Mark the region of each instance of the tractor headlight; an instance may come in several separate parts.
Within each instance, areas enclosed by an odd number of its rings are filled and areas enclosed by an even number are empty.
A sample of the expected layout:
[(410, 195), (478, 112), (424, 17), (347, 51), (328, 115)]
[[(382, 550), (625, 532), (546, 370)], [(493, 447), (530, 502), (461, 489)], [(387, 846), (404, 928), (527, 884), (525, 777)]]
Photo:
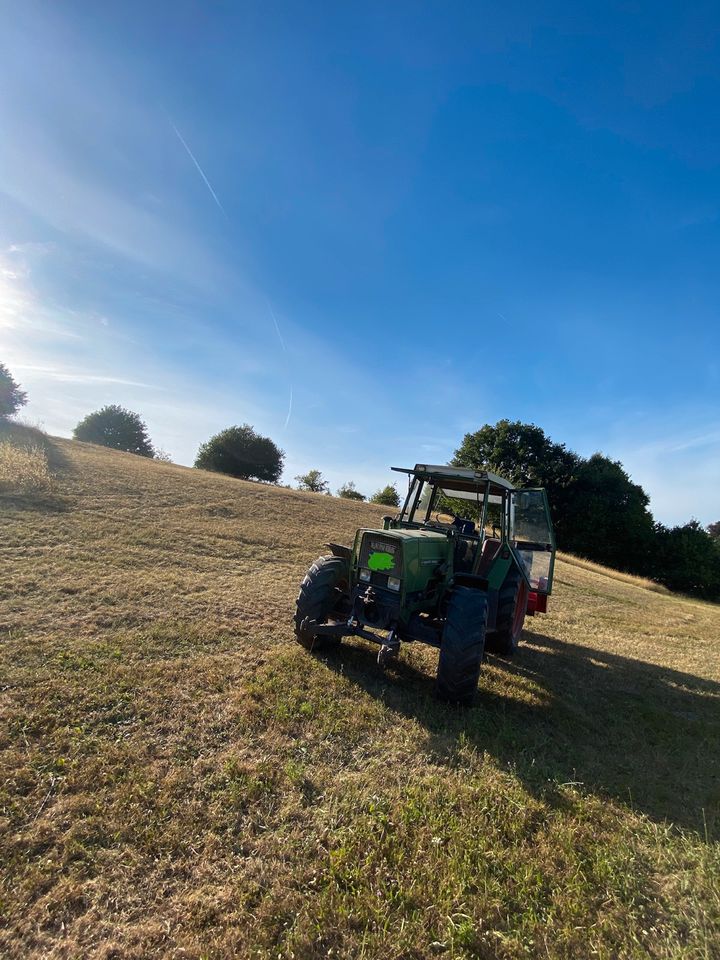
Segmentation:
[(401, 579), (393, 577), (388, 577), (387, 584), (388, 588), (394, 591), (399, 591), (401, 587)]
[(367, 582), (371, 581), (371, 571), (368, 569), (361, 569), (359, 574), (360, 580)]

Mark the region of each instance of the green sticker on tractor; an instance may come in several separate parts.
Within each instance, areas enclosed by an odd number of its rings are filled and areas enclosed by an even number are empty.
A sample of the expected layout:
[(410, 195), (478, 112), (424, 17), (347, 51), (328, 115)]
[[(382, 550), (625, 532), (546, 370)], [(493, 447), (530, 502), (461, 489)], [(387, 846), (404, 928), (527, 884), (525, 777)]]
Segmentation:
[(394, 569), (394, 558), (389, 552), (374, 552), (369, 555), (368, 562), (368, 567), (373, 571), (385, 571)]

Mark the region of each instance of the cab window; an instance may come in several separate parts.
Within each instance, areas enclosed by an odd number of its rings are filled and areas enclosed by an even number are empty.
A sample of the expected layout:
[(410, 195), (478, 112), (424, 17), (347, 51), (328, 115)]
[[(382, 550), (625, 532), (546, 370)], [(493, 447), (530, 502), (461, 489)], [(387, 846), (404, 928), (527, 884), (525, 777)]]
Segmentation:
[(551, 589), (554, 555), (554, 540), (546, 497), (543, 490), (512, 491), (510, 503), (510, 541), (518, 561), (522, 564), (526, 575), (532, 589), (544, 593), (549, 593)]

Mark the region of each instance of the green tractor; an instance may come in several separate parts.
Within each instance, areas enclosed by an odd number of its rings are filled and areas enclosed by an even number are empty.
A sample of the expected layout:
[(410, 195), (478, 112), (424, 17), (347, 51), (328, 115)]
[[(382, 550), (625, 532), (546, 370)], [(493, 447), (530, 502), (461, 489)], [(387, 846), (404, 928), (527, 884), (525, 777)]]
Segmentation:
[(297, 641), (309, 650), (327, 649), (346, 636), (359, 636), (379, 644), (379, 665), (398, 655), (401, 640), (423, 642), (440, 649), (435, 692), (445, 701), (468, 704), (475, 695), (484, 651), (510, 657), (517, 648), (526, 614), (545, 613), (552, 584), (556, 544), (544, 489), (518, 489), (502, 477), (486, 471), (419, 464), (412, 469), (392, 468), (409, 476), (409, 488), (402, 511), (395, 517), (383, 517), (383, 529), (358, 529), (353, 547), (329, 543), (330, 554), (316, 559), (301, 584), (294, 621)]

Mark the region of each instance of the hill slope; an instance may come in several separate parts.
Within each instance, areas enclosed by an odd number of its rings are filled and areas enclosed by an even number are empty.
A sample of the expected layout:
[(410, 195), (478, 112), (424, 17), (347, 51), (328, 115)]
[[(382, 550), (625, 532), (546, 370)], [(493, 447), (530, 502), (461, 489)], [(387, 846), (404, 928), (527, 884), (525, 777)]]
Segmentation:
[(59, 440), (53, 441), (54, 489), (46, 494), (0, 496), (0, 799), (2, 876), (0, 955), (64, 957), (430, 957), (707, 957), (720, 955), (720, 885), (718, 746), (720, 735), (720, 608), (657, 593), (560, 561), (549, 615), (529, 620), (520, 654), (511, 664), (489, 657), (483, 669), (478, 708), (464, 712), (437, 705), (431, 696), (437, 653), (422, 647), (405, 646), (399, 664), (380, 676), (372, 646), (354, 640), (323, 661), (293, 644), (290, 622), (299, 579), (328, 538), (348, 541), (357, 525), (375, 522), (386, 509), (258, 485)]

